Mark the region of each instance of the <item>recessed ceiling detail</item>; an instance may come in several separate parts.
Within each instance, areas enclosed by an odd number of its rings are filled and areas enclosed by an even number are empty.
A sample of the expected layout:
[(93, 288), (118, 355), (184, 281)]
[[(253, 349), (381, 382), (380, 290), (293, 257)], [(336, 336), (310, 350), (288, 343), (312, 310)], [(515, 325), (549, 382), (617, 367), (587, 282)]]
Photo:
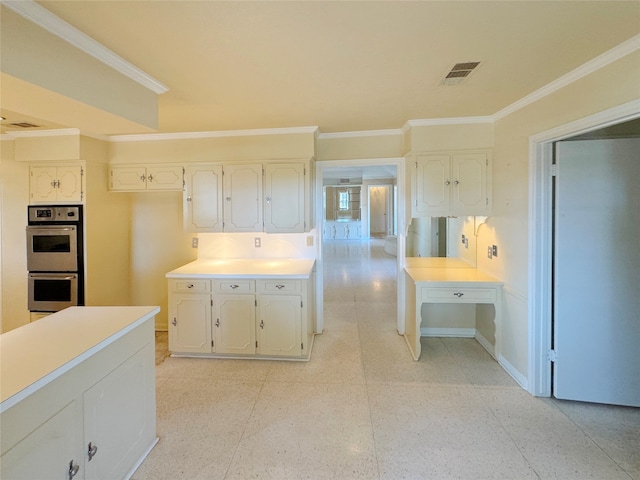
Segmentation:
[(456, 63), (452, 68), (447, 74), (441, 83), (441, 84), (446, 85), (458, 85), (471, 74), (474, 69), (481, 63), (479, 62), (465, 62), (461, 63)]

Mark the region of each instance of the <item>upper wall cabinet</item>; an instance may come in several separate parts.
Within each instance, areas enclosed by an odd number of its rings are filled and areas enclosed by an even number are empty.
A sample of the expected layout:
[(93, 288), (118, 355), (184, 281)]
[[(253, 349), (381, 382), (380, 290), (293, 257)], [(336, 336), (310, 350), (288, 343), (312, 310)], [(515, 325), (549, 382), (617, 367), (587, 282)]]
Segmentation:
[(412, 184), (412, 217), (429, 216), (451, 216), (486, 215), (490, 214), (491, 204), (490, 158), (489, 152), (457, 152), (455, 153), (423, 154), (416, 155), (413, 159)]
[(84, 184), (83, 179), (84, 169), (82, 164), (64, 165), (43, 165), (35, 164), (30, 166), (30, 203), (34, 204), (43, 203), (82, 203), (84, 196)]
[(163, 165), (131, 166), (113, 166), (110, 170), (109, 189), (112, 191), (144, 191), (167, 190), (183, 190), (183, 167), (174, 165)]
[(309, 191), (304, 164), (296, 163), (282, 164), (265, 164), (264, 229), (266, 233), (293, 233), (305, 231), (305, 210), (306, 206), (305, 193)]
[(263, 163), (261, 164), (206, 164), (187, 167), (185, 171), (184, 214), (184, 226), (187, 231), (196, 232), (253, 232), (280, 233), (303, 233), (310, 223), (309, 212), (310, 183), (305, 162)]
[(200, 165), (187, 167), (184, 174), (185, 183), (183, 217), (185, 230), (193, 232), (223, 232), (222, 186), (223, 170), (221, 165)]

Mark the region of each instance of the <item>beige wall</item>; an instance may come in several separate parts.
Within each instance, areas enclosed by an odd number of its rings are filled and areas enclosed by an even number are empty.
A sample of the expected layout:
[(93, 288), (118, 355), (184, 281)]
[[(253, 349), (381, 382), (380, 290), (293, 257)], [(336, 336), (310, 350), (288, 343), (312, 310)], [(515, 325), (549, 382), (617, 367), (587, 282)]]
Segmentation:
[(29, 175), (28, 164), (14, 161), (15, 140), (0, 140), (0, 204), (1, 240), (0, 257), (1, 263), (0, 274), (1, 278), (0, 282), (2, 290), (0, 310), (0, 324), (2, 333), (25, 324), (29, 322), (29, 313), (27, 305), (27, 276), (25, 234), (27, 207), (29, 199)]
[(490, 260), (481, 253), (478, 257), (478, 267), (505, 281), (504, 324), (502, 331), (503, 357), (526, 378), (528, 367), (528, 240), (531, 233), (528, 228), (529, 152), (529, 137), (536, 134), (625, 103), (640, 98), (640, 52), (636, 52), (625, 57), (496, 122), (493, 158), (493, 212), (486, 224), (479, 228), (478, 252), (486, 251), (488, 245), (498, 244), (499, 256)]
[(316, 159), (324, 161), (331, 160), (369, 159), (380, 158), (393, 158), (402, 157), (404, 153), (403, 140), (403, 134), (399, 131), (394, 134), (386, 134), (359, 136), (349, 136), (321, 135), (317, 141), (317, 146)]

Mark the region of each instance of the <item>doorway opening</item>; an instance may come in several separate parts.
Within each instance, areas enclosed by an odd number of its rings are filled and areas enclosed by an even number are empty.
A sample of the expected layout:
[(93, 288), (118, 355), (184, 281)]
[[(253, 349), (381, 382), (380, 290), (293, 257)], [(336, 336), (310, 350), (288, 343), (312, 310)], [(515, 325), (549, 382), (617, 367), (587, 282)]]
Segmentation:
[(598, 135), (597, 131), (612, 128), (608, 133), (615, 131), (617, 126), (640, 118), (640, 103), (634, 101), (530, 137), (529, 213), (529, 259), (528, 320), (529, 358), (527, 390), (533, 395), (547, 397), (552, 395), (552, 358), (555, 353), (552, 349), (553, 292), (551, 279), (553, 278), (553, 173), (554, 143), (563, 140), (581, 135)]
[[(387, 205), (393, 202), (394, 207), (388, 207), (385, 231), (397, 231), (396, 247), (397, 287), (397, 299), (404, 298), (404, 276), (402, 275), (404, 251), (404, 219), (406, 210), (405, 199), (405, 161), (403, 157), (392, 158), (320, 161), (316, 161), (316, 230), (318, 234), (318, 255), (316, 265), (316, 333), (321, 333), (324, 327), (323, 314), (324, 310), (323, 301), (323, 242), (333, 240), (332, 235), (350, 235), (356, 228), (360, 228), (359, 239), (370, 239), (370, 213), (369, 186), (383, 186), (387, 191)], [(361, 211), (359, 224), (343, 226), (350, 222), (342, 221), (335, 225), (329, 225), (326, 218), (327, 200), (325, 187), (340, 184), (341, 178), (346, 183), (361, 186), (359, 198)], [(397, 315), (398, 333), (404, 334), (404, 302), (397, 301)], [(348, 202), (348, 195), (343, 199)], [(391, 216), (392, 220), (387, 219)]]

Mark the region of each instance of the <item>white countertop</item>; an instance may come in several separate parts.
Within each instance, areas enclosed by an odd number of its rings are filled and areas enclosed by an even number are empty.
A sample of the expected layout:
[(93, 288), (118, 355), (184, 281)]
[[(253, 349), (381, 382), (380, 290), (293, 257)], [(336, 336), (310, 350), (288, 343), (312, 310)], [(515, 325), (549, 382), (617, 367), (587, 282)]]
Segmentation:
[(159, 307), (145, 306), (134, 307), (71, 307), (0, 335), (0, 412), (4, 411), (80, 363), (93, 354), (156, 315), (160, 311)]
[(310, 277), (315, 263), (315, 259), (289, 259), (285, 258), (279, 259), (203, 259), (192, 262), (167, 273), (166, 278), (280, 278), (284, 277), (289, 278), (306, 279)]
[(503, 282), (492, 276), (468, 264), (462, 260), (455, 258), (431, 258), (421, 257), (419, 258), (407, 258), (405, 270), (416, 283), (420, 282), (439, 283), (481, 283), (485, 285), (503, 285)]

